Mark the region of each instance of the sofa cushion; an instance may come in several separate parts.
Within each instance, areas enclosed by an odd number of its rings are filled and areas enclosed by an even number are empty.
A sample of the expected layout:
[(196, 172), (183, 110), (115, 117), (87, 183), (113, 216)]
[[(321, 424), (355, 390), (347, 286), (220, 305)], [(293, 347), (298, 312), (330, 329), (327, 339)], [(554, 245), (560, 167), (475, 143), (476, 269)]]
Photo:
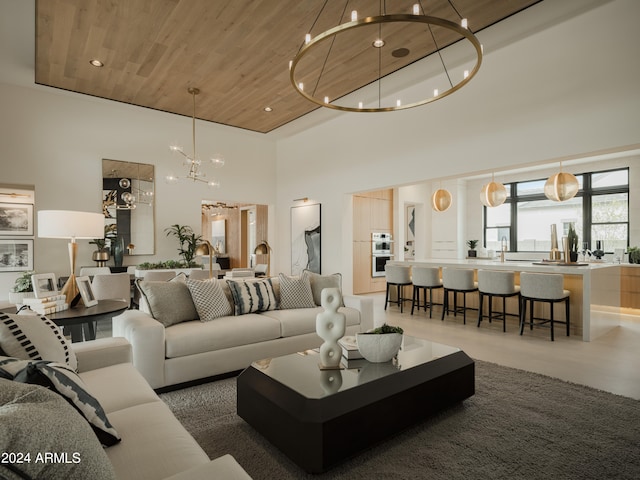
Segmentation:
[(7, 356), (19, 358), (25, 360), (45, 360), (67, 364), (72, 370), (77, 370), (77, 359), (69, 343), (62, 334), (59, 327), (52, 321), (43, 316), (10, 314), (0, 313), (0, 347)]
[[(57, 394), (40, 386), (19, 383), (0, 378), (0, 452), (11, 452), (30, 455), (30, 462), (8, 464), (0, 462), (0, 478), (19, 478), (116, 479), (115, 472), (105, 452), (89, 426), (73, 407)], [(44, 462), (44, 455), (54, 453), (60, 456), (55, 462), (49, 457)]]
[(279, 321), (259, 314), (245, 314), (247, 315), (221, 317), (212, 322), (187, 322), (165, 329), (166, 358), (173, 358), (229, 348), (271, 340), (279, 338), (281, 330)]
[(13, 374), (13, 380), (22, 383), (40, 385), (57, 393), (67, 400), (89, 423), (102, 445), (109, 446), (121, 441), (119, 435), (113, 428), (99, 402), (87, 390), (83, 382), (77, 373), (64, 364), (42, 361), (34, 362), (3, 357), (0, 361), (0, 371), (5, 377), (7, 373)]
[[(304, 334), (311, 333), (316, 331), (316, 316), (325, 311), (321, 306), (309, 309), (279, 310), (261, 313), (260, 317), (270, 317), (279, 322), (281, 326), (281, 337), (291, 337)], [(346, 326), (360, 325), (360, 313), (357, 309), (346, 307), (340, 307), (338, 312), (345, 314)]]
[(198, 318), (198, 314), (186, 283), (178, 281), (174, 282), (148, 281), (138, 280), (137, 284), (149, 307), (150, 313), (152, 317), (167, 327), (181, 322), (193, 320)]
[(271, 280), (267, 278), (268, 279), (239, 281), (227, 280), (227, 282), (232, 294), (235, 307), (235, 315), (243, 315), (248, 313), (272, 310), (277, 309), (277, 303)]
[[(329, 275), (321, 275), (309, 270), (304, 270), (302, 275), (309, 279), (315, 305), (321, 306), (321, 293), (324, 288), (338, 288), (342, 292), (341, 284), (342, 280), (341, 274), (337, 273)], [(344, 307), (344, 302), (341, 303)]]
[(296, 277), (288, 276), (282, 273), (279, 274), (280, 294), (280, 309), (314, 308), (316, 305), (313, 298), (310, 282), (308, 277), (304, 276)]
[(201, 280), (187, 280), (186, 283), (191, 295), (200, 320), (204, 322), (213, 320), (221, 317), (230, 315), (233, 313), (231, 305), (222, 289), (221, 285), (217, 281)]

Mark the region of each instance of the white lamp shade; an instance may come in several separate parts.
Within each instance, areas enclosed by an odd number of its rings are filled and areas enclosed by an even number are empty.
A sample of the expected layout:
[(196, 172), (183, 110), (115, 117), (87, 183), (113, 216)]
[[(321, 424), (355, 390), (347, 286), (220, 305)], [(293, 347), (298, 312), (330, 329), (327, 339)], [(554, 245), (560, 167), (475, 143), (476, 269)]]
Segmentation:
[(104, 238), (104, 215), (100, 213), (60, 210), (42, 210), (38, 212), (38, 236), (42, 238), (66, 238), (85, 239)]

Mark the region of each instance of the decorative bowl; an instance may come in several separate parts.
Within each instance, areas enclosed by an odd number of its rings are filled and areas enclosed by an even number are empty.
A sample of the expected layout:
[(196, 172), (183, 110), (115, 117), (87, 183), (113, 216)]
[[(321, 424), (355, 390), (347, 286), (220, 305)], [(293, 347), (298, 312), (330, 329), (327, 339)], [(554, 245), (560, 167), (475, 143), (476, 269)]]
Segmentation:
[(399, 333), (371, 334), (362, 333), (356, 333), (356, 339), (358, 348), (363, 357), (369, 362), (376, 363), (388, 362), (397, 354), (401, 346), (403, 335)]

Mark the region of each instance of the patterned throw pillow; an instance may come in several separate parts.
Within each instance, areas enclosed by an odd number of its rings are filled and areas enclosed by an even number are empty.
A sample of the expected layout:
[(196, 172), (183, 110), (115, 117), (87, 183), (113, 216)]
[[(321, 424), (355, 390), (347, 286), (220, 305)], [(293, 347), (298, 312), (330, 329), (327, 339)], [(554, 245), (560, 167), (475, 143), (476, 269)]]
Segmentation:
[[(341, 292), (341, 284), (342, 278), (340, 273), (336, 273), (331, 275), (321, 275), (309, 270), (304, 270), (302, 275), (309, 278), (313, 295), (314, 303), (319, 306), (321, 305), (321, 293), (324, 288), (338, 288)], [(342, 305), (344, 307), (344, 301)]]
[(315, 308), (315, 304), (309, 279), (307, 276), (293, 277), (281, 273), (279, 274), (280, 294), (280, 309)]
[(72, 370), (68, 366), (59, 363), (43, 361), (27, 361), (14, 358), (0, 357), (0, 377), (11, 379), (17, 382), (40, 385), (56, 392), (67, 400), (89, 423), (102, 445), (111, 446), (121, 441), (120, 436), (110, 423), (98, 400), (88, 393), (82, 379)]
[(190, 292), (185, 282), (179, 281), (149, 281), (139, 280), (137, 283), (138, 288), (148, 304), (152, 317), (161, 323), (166, 327), (179, 323), (198, 319), (198, 315)]
[(273, 310), (277, 309), (277, 303), (271, 279), (239, 281), (226, 280), (232, 294), (235, 307), (235, 315), (241, 315), (254, 312)]
[(52, 321), (43, 316), (25, 315), (19, 315), (0, 313), (0, 348), (7, 356), (19, 358), (25, 360), (44, 360), (66, 364), (75, 371), (77, 370), (77, 358), (69, 343), (62, 334), (59, 327)]
[(190, 292), (198, 314), (202, 322), (210, 321), (225, 316), (232, 315), (232, 308), (220, 284), (216, 280), (212, 281), (206, 280), (187, 280), (186, 284)]

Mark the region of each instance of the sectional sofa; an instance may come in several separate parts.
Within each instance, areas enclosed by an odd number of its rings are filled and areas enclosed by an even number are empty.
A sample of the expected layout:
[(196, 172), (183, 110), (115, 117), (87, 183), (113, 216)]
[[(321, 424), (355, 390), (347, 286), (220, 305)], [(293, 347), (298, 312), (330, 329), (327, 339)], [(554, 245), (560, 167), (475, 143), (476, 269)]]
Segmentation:
[[(317, 335), (315, 328), (317, 314), (323, 311), (320, 302), (322, 288), (340, 288), (340, 275), (319, 275), (306, 272), (301, 278), (284, 276), (240, 281), (215, 280), (211, 281), (161, 282), (137, 281), (142, 294), (140, 310), (129, 310), (113, 318), (113, 336), (125, 337), (133, 346), (133, 363), (155, 390), (243, 369), (254, 361), (319, 347), (322, 341)], [(370, 297), (343, 295), (344, 306), (338, 310), (346, 316), (347, 335), (373, 328), (373, 301)]]

